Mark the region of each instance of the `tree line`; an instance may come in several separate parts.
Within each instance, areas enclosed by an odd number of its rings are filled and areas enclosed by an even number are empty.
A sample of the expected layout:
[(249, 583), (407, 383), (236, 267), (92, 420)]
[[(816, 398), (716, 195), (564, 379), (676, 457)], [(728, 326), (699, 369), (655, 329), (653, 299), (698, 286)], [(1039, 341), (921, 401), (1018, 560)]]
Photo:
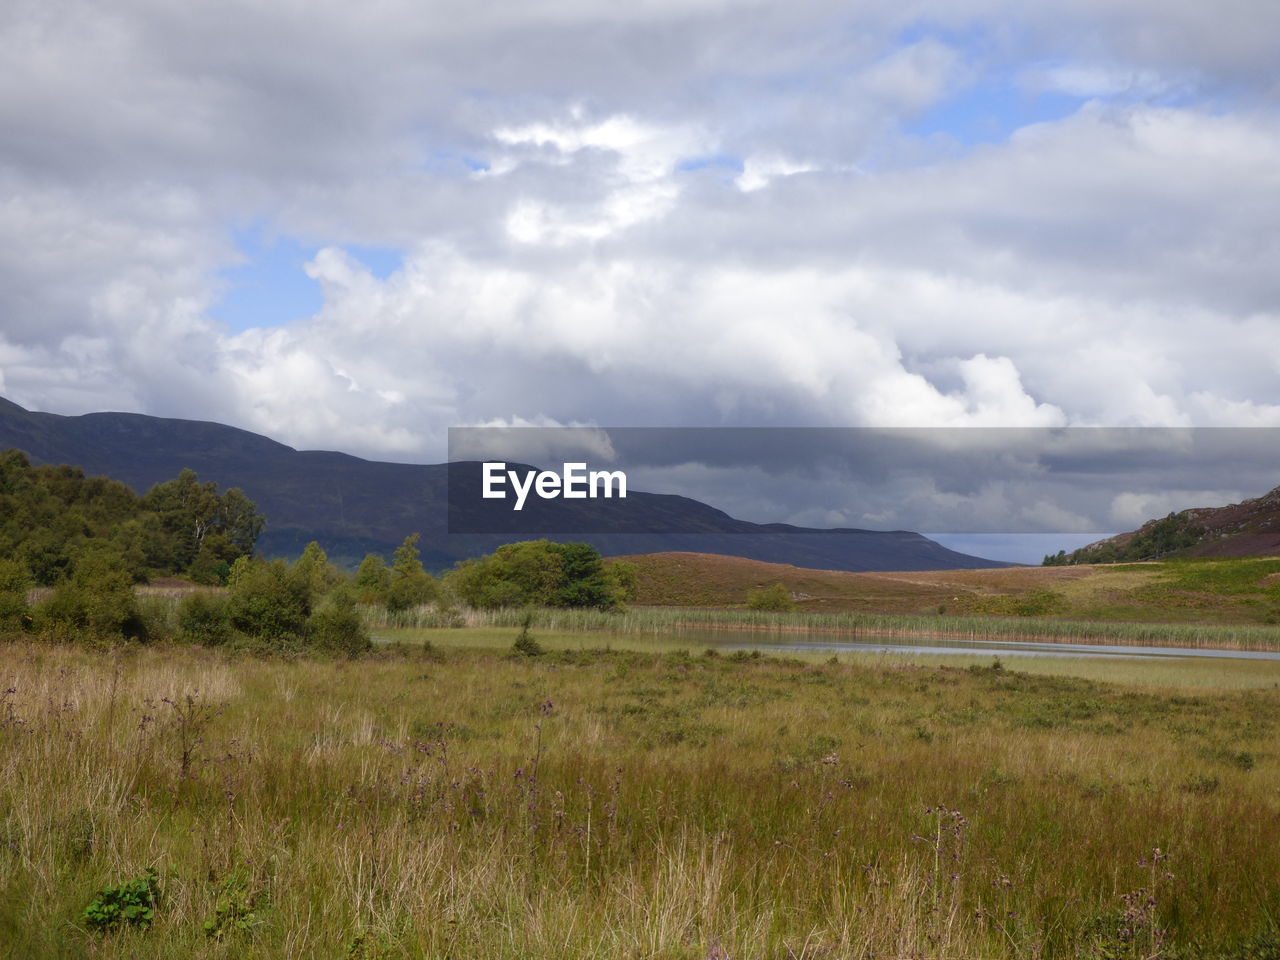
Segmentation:
[(1182, 513), (1169, 513), (1166, 517), (1145, 524), (1127, 542), (1121, 543), (1110, 540), (1080, 548), (1069, 553), (1064, 550), (1044, 557), (1042, 566), (1053, 566), (1146, 561), (1159, 559), (1199, 543), (1205, 536), (1205, 529), (1197, 524), (1189, 512)]
[[(20, 451), (0, 453), (0, 637), (26, 634), (52, 640), (178, 639), (210, 646), (229, 645), (272, 650), (314, 649), (353, 656), (371, 647), (361, 608), (381, 607), (392, 613), (432, 604), (456, 614), (456, 603), (480, 609), (509, 606), (619, 607), (634, 584), (634, 570), (625, 563), (606, 568), (598, 550), (586, 544), (530, 541), (506, 545), (487, 556), (462, 562), (438, 580), (422, 567), (418, 533), (407, 536), (388, 562), (381, 554), (367, 554), (354, 576), (333, 565), (317, 542), (310, 543), (293, 563), (254, 556), (254, 547), (265, 520), (239, 488), (223, 492), (188, 469), (139, 496), (125, 485), (69, 466), (34, 466)], [(179, 599), (140, 596), (135, 586), (169, 575), (206, 587)]]
[(142, 497), (122, 483), (103, 477), (90, 477), (80, 468), (64, 465), (35, 467), (20, 450), (0, 452), (0, 556), (18, 564), (35, 585), (50, 586), (76, 576), (81, 566), (115, 566), (123, 570), (132, 582), (145, 582), (158, 576), (179, 575), (201, 584), (225, 584), (236, 558), (251, 555), (265, 522), (252, 501), (237, 487), (220, 493), (216, 483), (201, 483), (193, 471), (184, 469), (175, 479), (156, 484)]

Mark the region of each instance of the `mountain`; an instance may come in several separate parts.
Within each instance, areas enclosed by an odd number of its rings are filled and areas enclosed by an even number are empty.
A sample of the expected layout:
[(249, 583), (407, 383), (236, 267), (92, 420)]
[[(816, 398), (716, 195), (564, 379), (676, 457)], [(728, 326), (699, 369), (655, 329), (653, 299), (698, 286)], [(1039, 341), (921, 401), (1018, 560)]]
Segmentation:
[[(538, 535), (591, 542), (607, 555), (682, 551), (721, 554), (817, 569), (850, 571), (968, 569), (1009, 565), (952, 551), (919, 534), (905, 531), (824, 530), (740, 521), (710, 506), (686, 497), (629, 491), (626, 500), (579, 500), (570, 512), (563, 501), (530, 501), (518, 527), (488, 533), (478, 497), (447, 499), (450, 477), (477, 492), (479, 464), (413, 465), (371, 461), (336, 452), (300, 451), (248, 431), (215, 423), (116, 413), (65, 416), (29, 411), (0, 397), (0, 449), (21, 448), (35, 463), (73, 463), (93, 475), (107, 475), (140, 492), (188, 467), (224, 488), (241, 487), (268, 519), (258, 548), (268, 555), (295, 555), (309, 540), (317, 540), (333, 558), (350, 562), (369, 552), (389, 553), (409, 532), (422, 532), (424, 564), (439, 570), (462, 558), (486, 553), (503, 543)], [(449, 534), (449, 527), (482, 532)]]
[(1191, 508), (1146, 522), (1139, 528), (1083, 547), (1071, 554), (1062, 554), (1062, 562), (1078, 563), (1146, 560), (1171, 556), (1192, 557), (1234, 557), (1280, 555), (1280, 486), (1261, 496), (1221, 507)]

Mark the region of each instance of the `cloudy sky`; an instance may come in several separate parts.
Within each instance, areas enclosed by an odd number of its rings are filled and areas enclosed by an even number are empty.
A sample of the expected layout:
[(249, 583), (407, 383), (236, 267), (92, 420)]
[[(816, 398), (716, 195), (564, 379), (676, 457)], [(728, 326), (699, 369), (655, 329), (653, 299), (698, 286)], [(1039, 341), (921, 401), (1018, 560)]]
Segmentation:
[(787, 0), (632, 0), (218, 2), (7, 0), (0, 20), (0, 394), (33, 409), (70, 414), (107, 409), (223, 421), (302, 446), (408, 461), (443, 460), (448, 426), (491, 423), (719, 426), (1280, 425), (1280, 5), (1268, 0)]

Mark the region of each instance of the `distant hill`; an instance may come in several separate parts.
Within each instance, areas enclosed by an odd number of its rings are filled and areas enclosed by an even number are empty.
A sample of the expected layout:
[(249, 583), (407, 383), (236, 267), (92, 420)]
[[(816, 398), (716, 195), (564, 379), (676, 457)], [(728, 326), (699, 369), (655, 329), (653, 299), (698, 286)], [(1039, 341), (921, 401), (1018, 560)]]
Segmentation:
[(781, 583), (803, 613), (924, 614), (928, 615), (1001, 617), (1064, 620), (1080, 626), (1102, 622), (1201, 624), (1274, 625), (1280, 622), (1280, 557), (1185, 559), (1169, 562), (921, 571), (840, 572), (695, 553), (663, 553), (615, 558), (607, 562), (628, 562), (635, 568), (635, 605), (707, 608), (743, 608), (752, 590)]
[(389, 553), (410, 531), (423, 533), (424, 562), (437, 570), (521, 537), (545, 534), (553, 539), (590, 541), (607, 555), (683, 551), (722, 554), (811, 568), (846, 571), (968, 569), (1008, 565), (948, 550), (921, 534), (905, 531), (823, 530), (741, 521), (691, 498), (630, 491), (625, 501), (589, 501), (587, 518), (598, 529), (626, 529), (627, 533), (564, 533), (564, 517), (552, 503), (528, 512), (527, 529), (517, 535), (496, 533), (447, 535), (447, 488), (451, 465), (413, 465), (370, 461), (337, 452), (300, 451), (251, 432), (220, 424), (122, 413), (93, 413), (75, 417), (32, 412), (0, 397), (0, 449), (19, 448), (36, 463), (67, 463), (121, 481), (140, 492), (188, 467), (224, 488), (239, 487), (258, 505), (268, 522), (258, 548), (268, 555), (295, 555), (309, 540), (317, 540), (333, 558), (350, 562), (369, 552)]
[(1221, 507), (1192, 508), (1147, 521), (1137, 529), (1102, 540), (1061, 556), (1061, 563), (1087, 563), (1146, 560), (1167, 557), (1239, 557), (1280, 555), (1280, 486), (1263, 495)]

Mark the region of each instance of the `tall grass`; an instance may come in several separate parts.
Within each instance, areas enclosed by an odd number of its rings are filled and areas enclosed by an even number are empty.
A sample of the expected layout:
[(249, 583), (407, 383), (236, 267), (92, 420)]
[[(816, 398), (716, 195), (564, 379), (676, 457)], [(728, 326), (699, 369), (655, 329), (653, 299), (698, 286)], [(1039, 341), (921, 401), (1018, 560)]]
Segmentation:
[[(522, 659), (479, 652), (336, 663), (239, 660), (185, 647), (106, 652), (21, 644), (0, 649), (0, 953), (16, 957), (678, 958), (1079, 957), (1208, 956), (1264, 929), (1280, 908), (1274, 809), (1280, 774), (1274, 741), (1280, 702), (1272, 693), (1171, 694), (994, 670), (799, 664), (762, 658), (577, 652)], [(161, 875), (162, 901), (151, 930), (90, 933), (78, 918), (95, 891), (151, 868)], [(238, 909), (242, 928), (215, 922)]]
[[(1100, 621), (1077, 621), (1035, 618), (837, 613), (776, 612), (687, 608), (634, 608), (621, 612), (568, 609), (543, 609), (534, 612), (534, 625), (551, 631), (609, 631), (621, 634), (667, 634), (689, 629), (750, 631), (778, 635), (803, 632), (861, 637), (930, 637), (950, 639), (997, 639), (1265, 650), (1280, 650), (1280, 627), (1252, 625), (1219, 625)], [(466, 626), (517, 627), (525, 611), (508, 609), (489, 611), (468, 611), (464, 618)], [(426, 622), (400, 624), (406, 626), (431, 626)]]

